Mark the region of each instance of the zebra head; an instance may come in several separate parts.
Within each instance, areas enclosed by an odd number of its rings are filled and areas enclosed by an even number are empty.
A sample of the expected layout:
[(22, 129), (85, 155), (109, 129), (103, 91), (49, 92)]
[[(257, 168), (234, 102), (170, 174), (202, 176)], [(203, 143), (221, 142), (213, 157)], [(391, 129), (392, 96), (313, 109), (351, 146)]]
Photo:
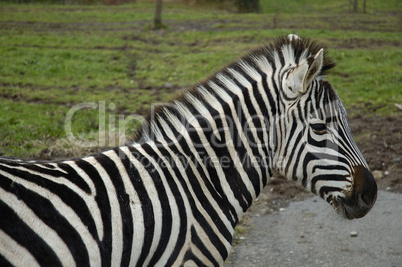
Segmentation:
[[(328, 81), (323, 80), (323, 73), (328, 69), (336, 65), (328, 59), (323, 50), (314, 43), (309, 43), (308, 48), (300, 38), (288, 37), (289, 45), (283, 47), (282, 52), (285, 65), (277, 74), (283, 101), (283, 117), (278, 120), (277, 126), (279, 133), (277, 160), (276, 164), (279, 173), (288, 178), (299, 182), (310, 191), (320, 196), (333, 206), (337, 213), (348, 219), (360, 218), (366, 215), (376, 201), (377, 186), (372, 174), (369, 170), (368, 165), (353, 140), (346, 116), (346, 112), (339, 98)], [(296, 49), (291, 53), (292, 47), (304, 47), (299, 52), (300, 57), (295, 60)]]

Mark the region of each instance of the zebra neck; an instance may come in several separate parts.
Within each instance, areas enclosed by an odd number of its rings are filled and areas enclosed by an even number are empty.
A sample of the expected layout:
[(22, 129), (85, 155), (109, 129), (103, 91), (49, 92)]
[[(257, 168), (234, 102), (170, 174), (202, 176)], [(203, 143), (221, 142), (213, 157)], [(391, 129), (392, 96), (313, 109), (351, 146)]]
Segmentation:
[[(166, 156), (169, 162), (173, 162), (173, 168), (183, 169), (182, 173), (188, 178), (199, 182), (200, 188), (207, 189), (219, 199), (218, 204), (233, 213), (234, 224), (250, 206), (272, 175), (272, 151), (269, 146), (271, 142), (268, 121), (263, 114), (269, 114), (265, 103), (256, 103), (255, 91), (261, 91), (257, 84), (228, 91), (222, 88), (223, 86), (212, 81), (188, 92), (156, 112), (144, 132), (142, 142), (136, 144), (156, 150), (170, 151)], [(227, 79), (226, 84), (231, 83)], [(259, 99), (264, 99), (259, 95)]]

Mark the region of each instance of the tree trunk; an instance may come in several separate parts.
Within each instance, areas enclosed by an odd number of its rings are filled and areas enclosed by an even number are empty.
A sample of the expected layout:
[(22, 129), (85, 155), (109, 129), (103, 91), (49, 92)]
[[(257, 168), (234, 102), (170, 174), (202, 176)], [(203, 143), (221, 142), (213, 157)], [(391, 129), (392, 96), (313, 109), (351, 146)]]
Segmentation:
[(366, 13), (366, 0), (363, 0), (363, 13)]
[(155, 5), (154, 22), (154, 29), (158, 29), (162, 28), (162, 5), (163, 1), (161, 0), (155, 0)]
[(237, 0), (235, 1), (238, 11), (241, 13), (250, 13), (254, 12), (257, 13), (261, 12), (260, 0)]
[(358, 11), (358, 0), (354, 0), (353, 3), (353, 7), (352, 11), (355, 13), (359, 12)]

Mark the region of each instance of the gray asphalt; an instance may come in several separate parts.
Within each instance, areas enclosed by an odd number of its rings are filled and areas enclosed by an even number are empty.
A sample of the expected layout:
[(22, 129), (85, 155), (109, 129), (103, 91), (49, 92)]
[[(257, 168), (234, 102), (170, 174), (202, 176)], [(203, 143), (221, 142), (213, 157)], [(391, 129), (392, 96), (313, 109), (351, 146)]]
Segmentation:
[(278, 214), (273, 214), (261, 216), (256, 215), (252, 217), (253, 228), (241, 243), (233, 248), (232, 252), (225, 266), (257, 267), (274, 266), (402, 266), (402, 194), (397, 194), (384, 191), (379, 191), (376, 203), (371, 211), (363, 218), (351, 221), (342, 219), (336, 215), (330, 206), (320, 198), (315, 197), (299, 202), (293, 202), (283, 211)]

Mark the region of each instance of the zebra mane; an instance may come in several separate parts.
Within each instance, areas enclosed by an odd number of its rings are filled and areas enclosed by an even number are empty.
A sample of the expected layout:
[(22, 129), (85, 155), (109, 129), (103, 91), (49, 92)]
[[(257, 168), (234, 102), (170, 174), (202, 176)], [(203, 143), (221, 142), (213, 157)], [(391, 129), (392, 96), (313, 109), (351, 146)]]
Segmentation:
[[(297, 63), (305, 58), (318, 53), (320, 49), (324, 48), (323, 63), (321, 70), (318, 75), (321, 76), (325, 75), (330, 69), (334, 68), (336, 64), (333, 59), (329, 57), (326, 47), (322, 45), (317, 42), (310, 39), (300, 38), (289, 38), (284, 36), (276, 39), (272, 42), (262, 47), (257, 48), (241, 59), (251, 65), (255, 65), (253, 58), (260, 56), (263, 56), (267, 58), (270, 63), (274, 61), (273, 55), (275, 54), (272, 52), (282, 50), (286, 46), (290, 46), (294, 53), (294, 57)], [(279, 53), (280, 58), (283, 63), (283, 55)]]
[[(147, 115), (145, 121), (134, 135), (133, 141), (138, 141), (142, 138), (148, 138), (151, 131), (155, 138), (158, 131), (154, 131), (157, 128), (155, 119), (170, 117), (174, 115), (180, 116), (177, 111), (177, 108), (171, 108), (172, 105), (181, 107), (185, 106), (189, 107), (190, 111), (194, 111), (189, 103), (191, 99), (197, 99), (202, 102), (205, 101), (203, 95), (208, 90), (204, 90), (210, 82), (221, 84), (217, 77), (223, 74), (229, 74), (229, 70), (244, 70), (244, 66), (249, 66), (255, 68), (256, 70), (261, 69), (257, 62), (259, 58), (264, 58), (270, 63), (275, 62), (275, 52), (280, 51), (288, 46), (288, 50), (293, 51), (296, 65), (302, 60), (310, 56), (318, 53), (320, 49), (325, 48), (320, 44), (312, 40), (303, 38), (289, 38), (284, 36), (278, 38), (267, 44), (261, 47), (254, 49), (244, 56), (233, 61), (226, 66), (184, 91), (177, 95), (166, 104), (159, 105)], [(323, 64), (318, 76), (323, 76), (337, 64), (329, 57), (326, 49), (324, 49)], [(284, 62), (283, 53), (278, 53), (282, 65)], [(331, 95), (335, 92), (329, 92)], [(184, 105), (176, 105), (180, 103)]]

